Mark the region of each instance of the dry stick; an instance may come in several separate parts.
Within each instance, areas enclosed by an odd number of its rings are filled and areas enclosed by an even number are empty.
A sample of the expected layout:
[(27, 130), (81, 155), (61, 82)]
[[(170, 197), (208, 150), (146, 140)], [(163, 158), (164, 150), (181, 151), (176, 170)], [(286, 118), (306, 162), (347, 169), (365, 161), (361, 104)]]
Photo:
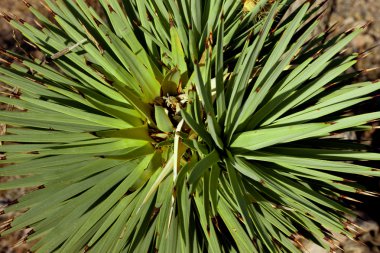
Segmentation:
[(52, 55), (50, 58), (53, 59), (53, 60), (58, 58), (62, 56), (71, 51), (77, 47), (81, 45), (87, 41), (86, 37), (85, 39), (83, 39), (77, 43), (58, 52)]
[[(179, 134), (182, 128), (184, 123), (184, 119), (182, 119), (178, 124), (177, 128), (176, 129), (174, 141), (174, 159), (173, 174), (173, 178), (174, 188), (175, 186), (178, 175), (178, 171), (179, 159), (180, 159), (179, 154), (179, 146), (180, 136)], [(169, 214), (168, 224), (168, 228), (166, 237), (168, 236), (171, 223), (172, 217), (174, 213), (174, 208), (175, 200), (174, 191), (172, 194), (171, 202), (171, 206)]]

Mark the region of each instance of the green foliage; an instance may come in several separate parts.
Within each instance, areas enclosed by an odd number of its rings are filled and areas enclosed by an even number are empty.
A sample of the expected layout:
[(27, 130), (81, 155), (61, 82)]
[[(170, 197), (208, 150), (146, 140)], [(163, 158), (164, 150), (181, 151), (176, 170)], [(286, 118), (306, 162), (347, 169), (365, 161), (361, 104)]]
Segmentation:
[(82, 0), (44, 0), (55, 21), (49, 20), (28, 4), (38, 21), (38, 28), (5, 15), (9, 22), (46, 55), (44, 60), (21, 57), (11, 52), (1, 52), (14, 62), (0, 68), (0, 80), (19, 93), (0, 97), (0, 101), (14, 106), (18, 110), (0, 112), (1, 122), (8, 124), (7, 134), (0, 137), (0, 152), (6, 153), (1, 163), (9, 165), (0, 170), (0, 176), (23, 176), (18, 179), (0, 185), (1, 190), (22, 187), (32, 187), (36, 189), (6, 208), (5, 212), (20, 210), (26, 211), (14, 220), (3, 235), (29, 226), (34, 230), (27, 240), (36, 241), (33, 250), (39, 252), (213, 252), (299, 252), (294, 235), (308, 230), (307, 237), (328, 249), (327, 237), (333, 232), (346, 234), (344, 213), (351, 213), (338, 199), (348, 193), (363, 192), (359, 186), (345, 179), (348, 174), (380, 176), (379, 170), (347, 161), (380, 160), (380, 154), (367, 152), (367, 147), (344, 140), (334, 135), (345, 131), (367, 129), (367, 123), (380, 118), (380, 112), (352, 115), (349, 108), (372, 98), (373, 93), (380, 89), (380, 83), (348, 84), (351, 76), (344, 72), (357, 62), (358, 55), (343, 55), (340, 51), (364, 29), (357, 28), (327, 40), (328, 32), (313, 35), (323, 8), (308, 1), (286, 16), (291, 0), (263, 0), (244, 6), (242, 1), (230, 0), (134, 0), (128, 1), (100, 0), (105, 20)]

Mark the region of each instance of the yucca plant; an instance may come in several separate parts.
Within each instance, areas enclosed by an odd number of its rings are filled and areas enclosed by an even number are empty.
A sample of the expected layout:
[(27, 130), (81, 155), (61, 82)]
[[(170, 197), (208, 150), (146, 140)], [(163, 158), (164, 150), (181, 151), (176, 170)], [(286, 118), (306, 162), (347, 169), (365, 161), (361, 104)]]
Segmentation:
[(301, 234), (328, 249), (332, 233), (349, 234), (345, 214), (353, 212), (342, 204), (342, 197), (355, 193), (371, 194), (347, 178), (350, 174), (380, 176), (379, 170), (348, 161), (380, 160), (380, 154), (369, 152), (367, 147), (344, 139), (338, 134), (350, 130), (364, 130), (371, 127), (366, 123), (379, 119), (380, 112), (352, 115), (350, 108), (371, 98), (380, 88), (380, 82), (349, 83), (354, 74), (345, 73), (361, 56), (357, 54), (347, 55), (342, 53), (343, 48), (365, 28), (358, 28), (330, 38), (329, 31), (313, 34), (323, 13), (322, 7), (307, 1), (289, 14), (290, 0), (269, 1), (203, 0), (100, 0), (105, 20), (82, 0), (44, 0), (54, 20), (48, 19), (26, 2), (36, 17), (36, 27), (3, 13), (4, 18), (28, 39), (28, 43), (41, 50), (46, 57), (40, 60), (4, 51), (0, 80), (8, 85), (8, 93), (0, 97), (1, 102), (14, 106), (17, 110), (0, 112), (1, 122), (8, 124), (6, 135), (1, 136), (3, 157), (1, 163), (9, 165), (0, 170), (1, 176), (22, 176), (16, 180), (0, 185), (1, 190), (22, 187), (32, 187), (33, 191), (6, 208), (4, 212), (25, 211), (9, 224), (2, 224), (6, 234), (28, 227), (33, 229), (27, 240), (36, 242), (32, 250), (39, 252), (245, 252), (299, 252), (296, 235)]

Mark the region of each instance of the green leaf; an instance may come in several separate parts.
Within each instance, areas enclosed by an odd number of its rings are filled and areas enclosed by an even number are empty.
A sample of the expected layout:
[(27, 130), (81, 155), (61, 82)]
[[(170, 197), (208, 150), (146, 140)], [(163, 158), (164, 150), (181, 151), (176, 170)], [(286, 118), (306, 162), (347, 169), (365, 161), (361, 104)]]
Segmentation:
[(188, 113), (183, 110), (181, 110), (181, 115), (186, 122), (191, 128), (194, 131), (203, 139), (208, 143), (206, 144), (212, 145), (213, 142), (211, 137), (208, 132), (193, 119)]
[(161, 131), (166, 132), (173, 132), (174, 128), (174, 127), (171, 121), (170, 120), (168, 113), (168, 110), (164, 108), (161, 106), (155, 105), (155, 117), (157, 126)]
[(258, 252), (242, 227), (233, 213), (228, 207), (226, 203), (226, 200), (222, 199), (221, 200), (218, 206), (218, 210), (220, 215), (232, 236), (236, 242), (238, 248), (240, 252)]
[(310, 123), (308, 124), (304, 124), (287, 126), (270, 128), (256, 130), (244, 132), (236, 135), (234, 139), (231, 144), (231, 148), (237, 152), (241, 152), (247, 150), (255, 150), (277, 144), (289, 142), (295, 139), (300, 139), (304, 136), (311, 132), (326, 128), (326, 124), (320, 123)]
[(205, 172), (207, 170), (215, 164), (220, 160), (218, 152), (215, 149), (208, 154), (208, 155), (201, 159), (196, 163), (192, 169), (192, 171), (189, 176), (188, 181), (191, 184), (196, 184), (196, 183), (199, 179)]
[(180, 71), (176, 68), (174, 68), (169, 71), (164, 78), (161, 85), (162, 91), (162, 93), (166, 96), (176, 96), (178, 93), (178, 88), (181, 87), (181, 76)]
[(99, 115), (86, 112), (76, 109), (61, 105), (60, 105), (53, 103), (46, 102), (35, 99), (29, 98), (24, 98), (24, 100), (31, 103), (45, 108), (51, 110), (58, 112), (77, 118), (96, 123), (96, 124), (110, 127), (119, 128), (125, 128), (130, 126), (130, 125), (123, 121), (113, 118), (101, 116)]
[(187, 75), (187, 65), (185, 61), (185, 55), (182, 48), (182, 44), (177, 30), (175, 26), (171, 23), (170, 32), (171, 37), (172, 53), (172, 59), (174, 66), (178, 68), (182, 77), (182, 75)]
[(301, 167), (311, 168), (324, 171), (336, 172), (345, 173), (365, 175), (372, 176), (379, 176), (379, 171), (375, 169), (369, 167), (358, 165), (342, 162), (332, 161), (319, 159), (298, 157), (299, 156), (287, 156), (262, 152), (255, 151), (249, 154), (243, 156), (249, 160), (253, 160), (266, 161), (281, 164), (289, 165), (293, 165)]

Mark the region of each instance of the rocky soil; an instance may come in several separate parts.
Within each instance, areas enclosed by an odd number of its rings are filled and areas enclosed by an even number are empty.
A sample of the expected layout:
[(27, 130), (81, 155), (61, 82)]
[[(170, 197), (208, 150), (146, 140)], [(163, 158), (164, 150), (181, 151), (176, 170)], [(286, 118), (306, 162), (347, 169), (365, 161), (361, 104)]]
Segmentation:
[[(380, 0), (327, 0), (327, 7), (326, 14), (323, 19), (320, 29), (326, 29), (330, 26), (336, 24), (337, 31), (344, 31), (350, 28), (361, 26), (368, 24), (367, 30), (351, 43), (350, 50), (356, 52), (364, 52), (367, 50), (368, 55), (354, 67), (357, 70), (363, 70), (360, 80), (375, 80), (380, 78), (380, 69), (376, 68), (380, 66)], [(353, 241), (337, 234), (335, 243), (337, 246), (335, 251), (338, 253), (375, 253), (380, 252), (380, 232), (379, 225), (373, 219), (380, 220), (380, 215), (373, 214), (365, 219), (359, 219), (355, 221), (356, 236)], [(28, 46), (22, 40), (20, 35), (12, 30), (4, 20), (0, 19), (0, 47), (20, 51), (19, 45)], [(9, 236), (0, 238), (0, 253), (21, 253), (28, 252), (29, 245), (25, 244), (17, 245), (26, 235), (27, 231), (25, 231)], [(0, 11), (8, 14), (12, 13), (18, 17), (29, 22), (33, 23), (33, 18), (21, 0), (0, 0)], [(0, 210), (2, 205), (6, 205), (10, 201), (24, 195), (25, 189), (14, 191), (0, 191)], [(305, 252), (316, 253), (328, 253), (317, 246), (304, 240)], [(42, 10), (45, 9), (39, 4), (39, 0), (29, 0), (30, 3)], [(10, 216), (0, 219), (0, 225), (7, 220)], [(0, 183), (10, 179), (8, 178), (0, 178)], [(94, 0), (89, 0), (93, 5), (98, 3)], [(371, 203), (380, 201), (375, 199), (370, 199)], [(364, 137), (366, 138), (380, 135), (375, 133), (374, 135)], [(4, 126), (0, 126), (0, 132), (4, 130)], [(380, 138), (372, 141), (379, 143)], [(374, 107), (380, 103), (371, 105)], [(380, 189), (380, 183), (377, 187)]]

